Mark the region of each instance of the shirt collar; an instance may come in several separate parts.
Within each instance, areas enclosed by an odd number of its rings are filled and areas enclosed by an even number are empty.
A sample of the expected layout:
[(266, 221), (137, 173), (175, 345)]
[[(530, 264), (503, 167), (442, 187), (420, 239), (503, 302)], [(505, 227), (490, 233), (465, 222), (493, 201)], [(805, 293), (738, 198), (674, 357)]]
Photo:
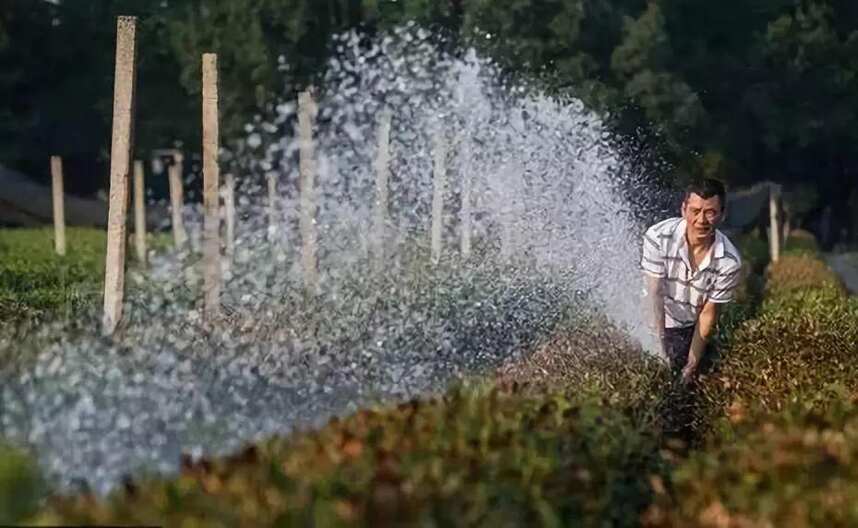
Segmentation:
[[(690, 271), (691, 267), (686, 237), (687, 222), (683, 217), (675, 230), (674, 238), (677, 243), (675, 247), (677, 247), (678, 254), (684, 261)], [(715, 238), (712, 247), (698, 268), (698, 272), (702, 270), (710, 267), (712, 261), (712, 257), (719, 258), (723, 257), (725, 249), (723, 239), (723, 234), (717, 229), (715, 229)]]

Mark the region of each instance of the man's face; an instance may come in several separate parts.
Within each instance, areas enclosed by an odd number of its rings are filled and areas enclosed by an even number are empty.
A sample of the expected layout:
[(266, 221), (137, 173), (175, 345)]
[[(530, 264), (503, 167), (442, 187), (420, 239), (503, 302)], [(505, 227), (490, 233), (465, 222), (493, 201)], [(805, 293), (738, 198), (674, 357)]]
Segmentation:
[(695, 242), (703, 241), (713, 234), (715, 228), (721, 220), (723, 211), (721, 207), (720, 198), (716, 196), (706, 199), (701, 198), (697, 193), (691, 193), (682, 206), (682, 215), (687, 223), (687, 235), (690, 241)]

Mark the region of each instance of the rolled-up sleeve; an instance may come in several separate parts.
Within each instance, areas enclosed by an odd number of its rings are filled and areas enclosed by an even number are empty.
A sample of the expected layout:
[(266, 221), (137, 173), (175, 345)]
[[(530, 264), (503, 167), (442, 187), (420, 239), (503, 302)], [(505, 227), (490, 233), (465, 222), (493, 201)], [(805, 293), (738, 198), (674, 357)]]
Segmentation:
[(643, 234), (642, 249), (642, 254), (640, 263), (640, 267), (643, 272), (648, 275), (657, 278), (662, 278), (666, 277), (666, 271), (664, 254), (660, 245), (658, 233), (653, 225)]
[(713, 284), (713, 289), (709, 297), (709, 301), (715, 303), (727, 303), (735, 300), (735, 291), (741, 280), (741, 265), (736, 265), (719, 273)]

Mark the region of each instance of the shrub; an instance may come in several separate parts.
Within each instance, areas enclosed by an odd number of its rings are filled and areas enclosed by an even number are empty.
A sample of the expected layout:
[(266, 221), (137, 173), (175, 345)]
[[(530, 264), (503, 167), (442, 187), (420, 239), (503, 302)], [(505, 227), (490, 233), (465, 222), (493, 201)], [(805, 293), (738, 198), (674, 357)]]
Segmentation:
[(725, 426), (719, 419), (738, 409), (747, 412), (751, 406), (758, 412), (777, 412), (797, 400), (814, 399), (818, 392), (833, 383), (842, 383), (849, 387), (858, 386), (858, 366), (853, 359), (858, 352), (858, 305), (845, 297), (836, 277), (822, 262), (806, 256), (785, 257), (769, 267), (765, 296), (758, 317), (744, 322), (736, 327), (730, 339), (729, 349), (724, 353), (716, 373), (704, 380), (701, 386), (705, 406), (700, 421), (709, 425)]
[(19, 523), (27, 517), (34, 514), (38, 506), (38, 502), (44, 490), (37, 468), (34, 462), (22, 452), (0, 445), (0, 524), (8, 524)]
[(814, 256), (819, 254), (819, 248), (817, 242), (813, 234), (805, 230), (799, 229), (795, 229), (790, 232), (784, 245), (782, 255), (807, 255)]
[(576, 390), (580, 395), (600, 398), (611, 405), (631, 409), (644, 409), (652, 407), (669, 381), (667, 370), (659, 359), (644, 351), (627, 336), (601, 317), (580, 321), (574, 328), (557, 330), (551, 337), (526, 356), (508, 361), (498, 369), (497, 376), (500, 383), (505, 386), (516, 384), (522, 385), (529, 392), (537, 393), (555, 390)]
[(740, 235), (736, 238), (735, 242), (742, 258), (744, 262), (748, 264), (754, 273), (761, 274), (769, 262), (769, 246), (767, 241), (752, 233), (749, 233)]
[(180, 478), (133, 483), (103, 502), (84, 497), (56, 499), (39, 520), (46, 522), (95, 523), (126, 523), (211, 526), (319, 525), (379, 525), (395, 523), (427, 525), (522, 525), (570, 523), (583, 526), (635, 526), (655, 487), (664, 480), (664, 465), (658, 454), (657, 439), (622, 411), (559, 392), (534, 396), (490, 387), (455, 389), (443, 397), (421, 402), (413, 401), (377, 410), (363, 410), (342, 420), (334, 420), (321, 430), (263, 443), (235, 457), (188, 463)]
[(651, 527), (721, 527), (784, 526), (798, 527), (831, 526), (858, 526), (858, 422), (858, 409), (841, 395), (825, 410), (808, 410), (801, 404), (794, 404), (786, 411), (744, 424), (734, 441), (694, 454), (674, 472), (672, 493), (661, 492), (643, 518), (643, 525)]
[(822, 261), (812, 255), (788, 255), (783, 257), (777, 262), (770, 264), (766, 271), (766, 282), (764, 294), (767, 300), (772, 301), (780, 296), (794, 291), (810, 289), (816, 290), (825, 289), (845, 295), (845, 290), (839, 277)]

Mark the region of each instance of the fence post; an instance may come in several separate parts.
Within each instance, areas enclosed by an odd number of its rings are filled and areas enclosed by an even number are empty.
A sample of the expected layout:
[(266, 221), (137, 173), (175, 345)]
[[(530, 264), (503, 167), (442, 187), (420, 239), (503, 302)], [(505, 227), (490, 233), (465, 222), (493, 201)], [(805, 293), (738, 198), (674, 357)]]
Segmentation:
[(460, 251), (463, 259), (468, 259), (471, 253), (472, 219), (472, 170), (470, 161), (471, 159), (471, 142), (467, 136), (462, 142), (459, 167), (461, 172), (461, 183), (462, 187), (461, 194), (460, 225)]
[(128, 187), (133, 139), (133, 125), (136, 73), (136, 18), (123, 16), (117, 18), (117, 31), (111, 157), (110, 165), (110, 182), (104, 293), (103, 333), (107, 335), (113, 334), (121, 318), (124, 293), (125, 236), (128, 199)]
[(52, 180), (53, 216), (55, 231), (55, 250), (58, 255), (63, 256), (66, 254), (65, 219), (64, 214), (64, 190), (63, 175), (62, 158), (58, 156), (51, 156), (50, 160)]
[(233, 174), (229, 173), (224, 175), (223, 200), (225, 212), (226, 232), (225, 251), (227, 258), (227, 266), (231, 265), (234, 254), (235, 232), (235, 182)]
[(300, 157), (299, 163), (300, 179), (300, 227), (302, 239), (302, 258), (305, 286), (310, 293), (316, 293), (318, 288), (318, 281), (316, 248), (317, 236), (315, 222), (316, 210), (315, 195), (315, 180), (316, 166), (313, 139), (313, 120), (317, 112), (317, 108), (309, 89), (299, 93), (299, 113), (298, 118)]
[(268, 226), (267, 233), (269, 242), (274, 242), (276, 239), (278, 225), (277, 210), (278, 199), (277, 201), (277, 174), (272, 171), (266, 175), (268, 192)]
[(374, 223), (372, 237), (373, 252), (377, 270), (381, 270), (385, 255), (385, 248), (386, 232), (388, 221), (389, 184), (390, 164), (390, 131), (392, 115), (390, 109), (386, 108), (381, 111), (378, 124), (377, 137), (377, 143), (378, 147), (375, 166), (376, 181), (375, 192)]
[(778, 262), (780, 253), (780, 240), (779, 215), (780, 185), (772, 183), (769, 188), (770, 190), (769, 202), (770, 222), (769, 236), (770, 248), (770, 258), (772, 262)]
[(135, 246), (137, 259), (141, 264), (145, 265), (147, 260), (146, 245), (146, 235), (147, 229), (146, 225), (145, 204), (144, 166), (142, 161), (138, 160), (134, 164), (134, 215), (135, 237)]
[(433, 155), (434, 153), (433, 189), (431, 231), (431, 260), (433, 264), (437, 264), (440, 260), (442, 249), (442, 239), (443, 217), (444, 197), (446, 182), (446, 144), (441, 127), (439, 126), (434, 135)]
[(220, 233), (219, 200), (220, 182), (218, 158), (219, 145), (218, 98), (218, 69), (217, 54), (205, 52), (202, 56), (203, 150), (203, 190), (204, 214), (203, 237), (204, 312), (207, 322), (215, 318), (219, 314), (221, 282), (220, 251)]
[(183, 154), (176, 149), (173, 153), (173, 159), (168, 168), (169, 187), (171, 206), (171, 216), (174, 244), (177, 249), (183, 247), (187, 240), (187, 234), (184, 227), (183, 218), (183, 185), (182, 181), (183, 163)]

